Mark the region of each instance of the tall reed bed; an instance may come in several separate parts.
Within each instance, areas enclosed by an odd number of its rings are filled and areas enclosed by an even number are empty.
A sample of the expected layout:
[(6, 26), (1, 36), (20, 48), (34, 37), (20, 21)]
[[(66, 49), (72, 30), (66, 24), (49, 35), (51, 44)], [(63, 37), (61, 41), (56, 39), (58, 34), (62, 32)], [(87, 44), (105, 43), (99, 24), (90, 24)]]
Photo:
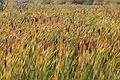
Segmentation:
[[(25, 11), (20, 11), (4, 12), (0, 13), (0, 79), (3, 80), (7, 79), (8, 80), (119, 80), (120, 78), (120, 6), (99, 6), (87, 7), (76, 5), (53, 6), (43, 6), (35, 8), (26, 9)], [(7, 50), (6, 58), (4, 55)], [(7, 47), (6, 44), (6, 37), (7, 39)], [(6, 60), (6, 67), (5, 64), (4, 60)]]

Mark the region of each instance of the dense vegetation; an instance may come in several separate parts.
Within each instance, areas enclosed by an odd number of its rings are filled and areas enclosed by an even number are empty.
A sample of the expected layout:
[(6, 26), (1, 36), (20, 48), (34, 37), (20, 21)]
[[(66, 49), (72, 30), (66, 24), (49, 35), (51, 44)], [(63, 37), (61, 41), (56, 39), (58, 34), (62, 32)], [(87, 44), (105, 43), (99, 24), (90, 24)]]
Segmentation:
[(96, 2), (101, 4), (102, 3), (103, 4), (105, 2), (111, 2), (111, 3), (115, 2), (119, 3), (120, 1), (120, 0), (34, 0), (45, 4), (53, 3), (58, 4), (72, 3), (79, 4), (92, 4), (96, 3)]
[(68, 3), (81, 4), (92, 4), (96, 3), (103, 4), (104, 2), (108, 2), (113, 3), (113, 2), (120, 3), (120, 0), (36, 0), (34, 1), (40, 2), (46, 4), (52, 3), (55, 4), (63, 4)]
[(114, 4), (120, 4), (120, 0), (0, 0), (0, 11), (2, 11), (6, 9), (7, 8), (11, 9), (9, 8), (12, 7), (12, 8), (15, 7), (16, 9), (20, 9), (24, 8), (29, 5), (32, 5), (30, 4), (37, 6), (35, 5), (48, 4), (54, 5), (58, 4), (56, 5), (61, 4), (76, 4), (91, 5), (99, 5)]
[(17, 11), (19, 10), (7, 10), (0, 13), (0, 80), (14, 80), (120, 80), (120, 14), (120, 6), (116, 5), (112, 6), (91, 6), (91, 7), (76, 5), (53, 5), (55, 6), (47, 5), (42, 5), (38, 7), (33, 6), (23, 10)]

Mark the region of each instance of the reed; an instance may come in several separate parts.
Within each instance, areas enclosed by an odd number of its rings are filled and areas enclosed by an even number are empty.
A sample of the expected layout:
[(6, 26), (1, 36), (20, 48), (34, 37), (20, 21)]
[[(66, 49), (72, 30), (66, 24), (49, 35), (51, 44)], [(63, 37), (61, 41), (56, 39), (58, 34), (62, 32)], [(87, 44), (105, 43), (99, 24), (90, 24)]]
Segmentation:
[(7, 10), (0, 13), (0, 61), (0, 79), (3, 80), (54, 80), (92, 80), (119, 80), (120, 78), (120, 21), (120, 5), (108, 6), (100, 6), (87, 7), (79, 5), (52, 5), (54, 6), (48, 5), (42, 5), (37, 7), (31, 7), (27, 9), (22, 11), (14, 10), (13, 11)]

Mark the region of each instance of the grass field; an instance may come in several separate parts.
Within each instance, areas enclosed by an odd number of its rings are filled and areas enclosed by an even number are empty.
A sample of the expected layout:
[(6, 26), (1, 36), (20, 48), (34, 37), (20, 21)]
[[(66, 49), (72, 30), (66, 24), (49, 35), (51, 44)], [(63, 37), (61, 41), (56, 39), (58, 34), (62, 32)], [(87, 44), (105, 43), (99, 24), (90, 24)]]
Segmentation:
[(120, 6), (116, 5), (112, 6), (89, 6), (89, 7), (77, 5), (58, 5), (60, 6), (54, 5), (55, 6), (47, 5), (42, 5), (38, 7), (31, 7), (27, 9), (21, 10), (15, 10), (9, 11), (11, 10), (0, 12), (0, 80), (56, 80), (120, 80)]

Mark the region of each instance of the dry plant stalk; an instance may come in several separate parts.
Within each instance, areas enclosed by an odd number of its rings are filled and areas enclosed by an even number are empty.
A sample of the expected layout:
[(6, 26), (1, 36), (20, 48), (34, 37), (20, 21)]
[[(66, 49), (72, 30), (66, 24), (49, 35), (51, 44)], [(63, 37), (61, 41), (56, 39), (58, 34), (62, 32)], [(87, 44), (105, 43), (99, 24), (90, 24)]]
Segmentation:
[(4, 72), (5, 80), (9, 80), (7, 78), (7, 63), (6, 59), (8, 52), (8, 41), (6, 37), (5, 43), (5, 47), (4, 60)]

